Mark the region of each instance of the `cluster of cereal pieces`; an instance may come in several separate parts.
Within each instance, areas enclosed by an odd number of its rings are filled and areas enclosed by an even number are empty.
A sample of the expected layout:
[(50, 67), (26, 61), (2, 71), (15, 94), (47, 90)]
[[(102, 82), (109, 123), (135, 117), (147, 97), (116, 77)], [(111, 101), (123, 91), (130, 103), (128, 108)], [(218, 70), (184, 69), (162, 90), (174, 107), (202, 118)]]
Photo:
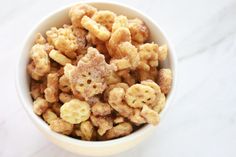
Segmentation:
[(147, 26), (139, 19), (129, 19), (125, 16), (116, 14), (110, 11), (104, 10), (99, 11), (92, 6), (85, 4), (79, 4), (74, 6), (70, 9), (69, 14), (72, 24), (70, 25), (65, 25), (61, 28), (52, 27), (50, 30), (46, 31), (46, 40), (41, 34), (37, 34), (34, 46), (32, 48), (30, 54), (31, 61), (28, 65), (28, 72), (31, 77), (31, 93), (33, 100), (33, 109), (35, 113), (43, 118), (50, 126), (53, 131), (80, 139), (85, 140), (108, 140), (128, 135), (140, 127), (147, 123), (155, 125), (159, 123), (159, 114), (162, 110), (165, 104), (166, 95), (171, 88), (172, 76), (170, 69), (162, 69), (157, 66), (167, 58), (167, 45), (158, 46), (156, 43), (147, 43), (149, 32)]

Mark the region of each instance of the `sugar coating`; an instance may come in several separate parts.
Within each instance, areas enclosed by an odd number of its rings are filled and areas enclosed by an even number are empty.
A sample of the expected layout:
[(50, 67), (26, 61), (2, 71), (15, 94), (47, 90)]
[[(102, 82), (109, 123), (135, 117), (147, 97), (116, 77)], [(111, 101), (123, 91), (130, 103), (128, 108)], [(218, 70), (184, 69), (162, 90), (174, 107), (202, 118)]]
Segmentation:
[(73, 124), (67, 122), (62, 119), (57, 119), (52, 121), (51, 120), (50, 127), (51, 129), (56, 132), (59, 133), (67, 135), (71, 134), (71, 133), (73, 130)]
[(168, 94), (171, 88), (172, 82), (172, 73), (170, 69), (160, 69), (159, 74), (158, 81), (157, 81), (160, 86), (161, 90), (164, 94)]
[(144, 22), (139, 19), (135, 18), (135, 19), (128, 20), (128, 27), (131, 33), (131, 37), (133, 41), (134, 39), (134, 41), (139, 43), (143, 43), (148, 39), (149, 35), (149, 31), (147, 27), (144, 23)]
[(105, 134), (105, 138), (107, 139), (111, 139), (116, 138), (122, 136), (124, 136), (130, 134), (133, 130), (132, 126), (131, 124), (127, 122), (122, 122), (124, 123), (121, 123), (117, 125), (106, 132), (108, 133)]
[(110, 35), (110, 33), (108, 29), (104, 26), (98, 23), (92, 19), (87, 16), (84, 16), (81, 21), (82, 26), (95, 36), (99, 39), (103, 41), (107, 41), (109, 39)]
[(142, 116), (146, 119), (148, 123), (155, 125), (157, 125), (159, 123), (160, 119), (159, 114), (155, 111), (150, 108), (146, 105), (144, 105), (141, 111), (141, 116)]
[(70, 58), (74, 58), (76, 57), (76, 53), (74, 52), (78, 49), (77, 40), (77, 39), (73, 32), (71, 27), (66, 27), (57, 29), (56, 27), (52, 27), (51, 29), (46, 32), (48, 42), (54, 46), (55, 48), (61, 52), (63, 52), (66, 56)]
[(40, 97), (38, 97), (33, 103), (33, 109), (34, 113), (38, 114), (36, 115), (41, 115), (47, 110), (49, 106), (48, 102), (44, 99)]
[(83, 26), (81, 24), (81, 20), (84, 15), (89, 16), (87, 17), (92, 17), (93, 14), (97, 12), (97, 9), (94, 7), (90, 5), (86, 4), (78, 4), (72, 7), (71, 8), (69, 12), (69, 16), (71, 20), (73, 26), (76, 27), (83, 28)]
[[(104, 56), (99, 53), (96, 49), (90, 47), (88, 50), (87, 54), (79, 61), (77, 65), (70, 73), (68, 77), (70, 81), (71, 85), (71, 88), (73, 92), (79, 92), (86, 100), (91, 97), (104, 91), (106, 87), (105, 77), (112, 73), (116, 68), (114, 65), (110, 65), (105, 62), (105, 60)], [(64, 70), (67, 71), (67, 69)]]
[(113, 23), (115, 22), (116, 14), (113, 12), (106, 10), (102, 10), (97, 12), (92, 16), (92, 19), (104, 26), (111, 32), (112, 30)]
[(145, 105), (150, 105), (154, 102), (156, 97), (155, 92), (155, 90), (148, 86), (140, 84), (136, 84), (128, 88), (125, 95), (125, 99), (127, 103), (130, 107), (138, 108), (142, 108)]
[(108, 130), (112, 128), (113, 127), (113, 123), (111, 118), (109, 117), (104, 117), (91, 115), (90, 118), (90, 119), (94, 126), (98, 127), (98, 130), (97, 131), (100, 136), (104, 135), (107, 131)]
[(60, 115), (62, 119), (72, 124), (78, 124), (89, 119), (90, 113), (90, 107), (88, 103), (84, 101), (81, 101), (77, 99), (73, 99), (63, 104), (60, 109)]

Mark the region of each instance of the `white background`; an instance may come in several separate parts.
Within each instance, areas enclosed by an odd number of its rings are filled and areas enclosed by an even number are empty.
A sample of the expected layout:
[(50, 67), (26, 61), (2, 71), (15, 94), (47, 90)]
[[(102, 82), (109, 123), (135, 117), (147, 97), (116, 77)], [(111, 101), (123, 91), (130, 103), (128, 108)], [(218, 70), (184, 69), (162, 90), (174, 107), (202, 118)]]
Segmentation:
[[(148, 0), (123, 0), (118, 1), (132, 6), (146, 13), (160, 24), (175, 45), (179, 63), (179, 78), (177, 95), (168, 113), (157, 128), (152, 137), (133, 149), (115, 156), (117, 157), (133, 156), (142, 157), (174, 157), (178, 156), (185, 157), (227, 157), (236, 157), (236, 0)], [(14, 81), (15, 77), (15, 68), (23, 41), (28, 31), (43, 17), (52, 11), (72, 2), (77, 2), (74, 0), (40, 0), (36, 1), (30, 0), (0, 0), (0, 90), (0, 157), (27, 157), (31, 156), (38, 157), (70, 157), (77, 156), (59, 148), (51, 143), (39, 132), (28, 118), (17, 97)]]

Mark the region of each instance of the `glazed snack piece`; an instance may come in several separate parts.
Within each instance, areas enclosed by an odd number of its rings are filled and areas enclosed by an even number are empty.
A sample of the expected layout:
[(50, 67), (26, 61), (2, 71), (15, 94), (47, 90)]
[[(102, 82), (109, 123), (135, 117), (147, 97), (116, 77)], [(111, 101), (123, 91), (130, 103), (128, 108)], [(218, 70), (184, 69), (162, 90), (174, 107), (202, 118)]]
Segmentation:
[(52, 121), (51, 120), (50, 127), (53, 131), (66, 135), (69, 135), (73, 130), (73, 124), (67, 122), (61, 119), (57, 119)]
[(156, 99), (155, 90), (148, 86), (140, 84), (136, 84), (127, 89), (127, 91), (125, 97), (127, 103), (130, 107), (137, 108), (142, 108), (144, 104), (145, 105), (151, 105), (155, 100)]
[(76, 53), (74, 52), (78, 49), (77, 40), (77, 39), (73, 32), (71, 27), (66, 27), (57, 29), (56, 27), (52, 27), (51, 30), (47, 31), (46, 33), (47, 37), (47, 41), (51, 44), (58, 50), (61, 52), (63, 52), (67, 57), (72, 58), (72, 59), (76, 57)]
[(142, 20), (135, 17), (131, 19), (123, 15), (116, 14), (110, 10), (100, 10), (88, 4), (81, 3), (72, 7), (69, 11), (69, 16), (70, 22), (58, 27), (51, 27), (42, 34), (37, 32), (35, 39), (34, 44), (30, 50), (30, 60), (27, 68), (30, 79), (30, 93), (33, 100), (33, 111), (49, 125), (52, 131), (81, 140), (92, 141), (101, 141), (114, 139), (128, 135), (147, 124), (156, 125), (160, 122), (160, 114), (165, 106), (166, 98), (171, 90), (172, 82), (172, 71), (164, 66), (168, 55), (168, 47), (166, 44), (160, 45), (151, 41), (149, 37), (150, 32), (146, 24)]
[(147, 27), (144, 23), (144, 22), (139, 19), (135, 18), (136, 19), (132, 19), (128, 21), (128, 27), (131, 33), (132, 40), (139, 43), (143, 43), (148, 39), (149, 35), (149, 31)]
[(53, 103), (58, 101), (58, 74), (56, 73), (51, 73), (53, 74), (48, 74), (47, 77), (47, 88), (44, 90), (45, 98), (48, 102)]
[(32, 48), (30, 53), (32, 61), (28, 66), (28, 71), (32, 78), (36, 80), (39, 80), (48, 73), (49, 73), (50, 69), (50, 63), (48, 55), (45, 49), (45, 45), (37, 44), (35, 44)]
[[(105, 89), (106, 88), (105, 77), (112, 73), (116, 68), (115, 66), (107, 64), (103, 55), (102, 55), (95, 49), (91, 47), (89, 48), (88, 49), (87, 54), (82, 58), (80, 60), (75, 68), (69, 72), (68, 77), (70, 81), (72, 91), (74, 93), (78, 92), (87, 100), (91, 97), (97, 94), (102, 93)], [(67, 73), (68, 69), (65, 69), (65, 73)]]
[(97, 9), (91, 6), (92, 5), (84, 4), (78, 4), (72, 7), (71, 8), (69, 12), (69, 16), (71, 20), (72, 24), (74, 27), (78, 27), (83, 28), (83, 26), (81, 24), (81, 20), (84, 15), (89, 16), (87, 17), (92, 17), (93, 14), (96, 13)]
[(116, 14), (110, 11), (106, 10), (102, 10), (97, 12), (92, 16), (92, 19), (104, 26), (111, 32), (112, 31), (112, 27), (116, 17)]
[(127, 135), (131, 133), (133, 129), (131, 124), (126, 122), (122, 122), (124, 123), (121, 123), (109, 130), (107, 132), (105, 135), (106, 140), (107, 139), (111, 139), (116, 138), (118, 137)]
[(160, 69), (159, 74), (158, 80), (158, 84), (160, 85), (161, 90), (164, 94), (168, 94), (171, 88), (172, 78), (172, 73), (170, 69)]
[(33, 103), (33, 112), (34, 110), (35, 114), (40, 115), (46, 111), (49, 106), (47, 101), (44, 99), (40, 97), (38, 97)]
[(84, 101), (81, 101), (77, 99), (73, 99), (68, 102), (64, 103), (60, 109), (60, 115), (62, 119), (72, 124), (78, 124), (89, 119), (90, 113), (90, 107), (88, 103)]
[(103, 41), (104, 41), (108, 40), (110, 36), (110, 32), (107, 29), (107, 28), (98, 23), (87, 16), (84, 16), (81, 21), (82, 26), (90, 32), (99, 39)]

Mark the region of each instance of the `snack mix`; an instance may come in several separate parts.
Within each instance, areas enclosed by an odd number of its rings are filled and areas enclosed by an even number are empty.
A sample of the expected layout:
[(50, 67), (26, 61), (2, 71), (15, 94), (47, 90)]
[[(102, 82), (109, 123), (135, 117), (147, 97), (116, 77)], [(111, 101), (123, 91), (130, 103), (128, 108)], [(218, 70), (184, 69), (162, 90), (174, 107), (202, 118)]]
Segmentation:
[(170, 69), (160, 68), (167, 57), (167, 45), (159, 45), (153, 42), (149, 42), (149, 29), (142, 20), (137, 18), (129, 19), (125, 16), (106, 10), (100, 10), (88, 4), (77, 4), (70, 9), (69, 13), (69, 17), (71, 21), (70, 25), (64, 25), (59, 28), (53, 27), (46, 31), (44, 36), (38, 32), (33, 46), (30, 51), (30, 61), (27, 67), (27, 71), (31, 78), (30, 86), (30, 90), (33, 101), (33, 111), (45, 121), (53, 131), (78, 139), (90, 141), (101, 141), (108, 140), (128, 135), (147, 124), (157, 125), (160, 120), (159, 114), (164, 108), (167, 95), (171, 89), (172, 79), (172, 73)]

